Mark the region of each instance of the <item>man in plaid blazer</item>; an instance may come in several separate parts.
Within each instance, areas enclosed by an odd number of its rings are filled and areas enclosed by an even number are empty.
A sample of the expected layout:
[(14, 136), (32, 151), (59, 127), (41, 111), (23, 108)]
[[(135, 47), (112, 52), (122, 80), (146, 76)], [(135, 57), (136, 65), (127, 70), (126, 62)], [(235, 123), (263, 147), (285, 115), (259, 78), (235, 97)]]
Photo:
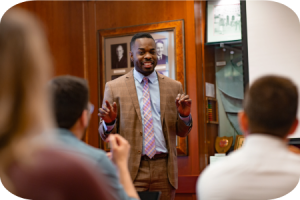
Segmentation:
[[(131, 146), (131, 151), (129, 161), (129, 168), (131, 176), (137, 191), (162, 191), (161, 199), (171, 200), (175, 198), (175, 190), (178, 186), (177, 152), (176, 147), (176, 135), (183, 137), (187, 136), (192, 127), (192, 118), (190, 114), (191, 108), (191, 100), (188, 95), (183, 94), (181, 83), (156, 72), (154, 69), (157, 64), (157, 58), (155, 41), (150, 34), (144, 33), (139, 33), (134, 35), (131, 41), (131, 50), (130, 55), (135, 67), (132, 71), (112, 81), (106, 83), (102, 108), (99, 109), (100, 122), (99, 133), (104, 141), (110, 133), (118, 133), (128, 140)], [(151, 115), (150, 126), (146, 120), (145, 101), (145, 85), (148, 84), (148, 88), (150, 95)], [(148, 129), (154, 130), (152, 137), (155, 141), (154, 155), (149, 157), (147, 144), (145, 141), (149, 136)]]

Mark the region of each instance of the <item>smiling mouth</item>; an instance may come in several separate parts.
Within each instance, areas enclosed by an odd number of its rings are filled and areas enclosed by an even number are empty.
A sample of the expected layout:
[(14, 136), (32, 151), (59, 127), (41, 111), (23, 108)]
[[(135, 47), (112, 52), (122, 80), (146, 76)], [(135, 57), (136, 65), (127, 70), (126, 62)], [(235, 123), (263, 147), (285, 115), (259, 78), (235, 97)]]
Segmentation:
[(153, 65), (153, 63), (151, 62), (144, 62), (143, 65), (145, 68), (151, 68)]

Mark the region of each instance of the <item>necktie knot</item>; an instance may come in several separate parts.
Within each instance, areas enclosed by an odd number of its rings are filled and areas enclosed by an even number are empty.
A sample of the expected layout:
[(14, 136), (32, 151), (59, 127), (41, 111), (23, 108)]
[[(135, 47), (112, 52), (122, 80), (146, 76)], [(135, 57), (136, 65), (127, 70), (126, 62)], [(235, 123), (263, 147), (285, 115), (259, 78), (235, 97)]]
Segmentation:
[(145, 84), (147, 84), (149, 79), (146, 77), (144, 77), (143, 80)]

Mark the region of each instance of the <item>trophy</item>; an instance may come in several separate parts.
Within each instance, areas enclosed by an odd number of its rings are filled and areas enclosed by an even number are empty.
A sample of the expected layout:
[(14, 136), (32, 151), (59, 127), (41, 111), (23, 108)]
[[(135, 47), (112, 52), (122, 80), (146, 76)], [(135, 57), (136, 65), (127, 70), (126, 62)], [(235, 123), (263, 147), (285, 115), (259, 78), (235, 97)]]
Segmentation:
[(226, 153), (230, 148), (233, 142), (233, 136), (229, 137), (223, 136), (225, 137), (217, 137), (215, 143), (215, 147), (217, 152), (220, 153)]

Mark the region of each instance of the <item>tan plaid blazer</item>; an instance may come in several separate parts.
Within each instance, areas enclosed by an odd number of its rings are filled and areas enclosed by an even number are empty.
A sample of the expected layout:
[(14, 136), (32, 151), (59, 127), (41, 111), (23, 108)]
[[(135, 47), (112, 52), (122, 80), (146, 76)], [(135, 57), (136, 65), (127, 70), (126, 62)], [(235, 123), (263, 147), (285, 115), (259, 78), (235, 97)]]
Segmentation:
[[(132, 71), (112, 81), (107, 82), (105, 88), (103, 104), (106, 100), (111, 103), (116, 102), (118, 111), (117, 121), (115, 126), (111, 133), (118, 133), (128, 140), (131, 146), (129, 162), (129, 169), (132, 180), (135, 180), (139, 167), (142, 154), (143, 133), (143, 129), (141, 116), (141, 112), (136, 91), (135, 82), (132, 69)], [(168, 151), (168, 174), (169, 180), (172, 186), (177, 190), (178, 184), (177, 151), (176, 146), (176, 135), (183, 137), (187, 136), (190, 131), (192, 126), (188, 126), (179, 118), (175, 101), (178, 94), (182, 94), (183, 92), (181, 83), (158, 73), (157, 72), (160, 91), (160, 104), (162, 128)], [(105, 132), (102, 124), (102, 120), (100, 120), (99, 132), (102, 139), (105, 140), (109, 136)]]

